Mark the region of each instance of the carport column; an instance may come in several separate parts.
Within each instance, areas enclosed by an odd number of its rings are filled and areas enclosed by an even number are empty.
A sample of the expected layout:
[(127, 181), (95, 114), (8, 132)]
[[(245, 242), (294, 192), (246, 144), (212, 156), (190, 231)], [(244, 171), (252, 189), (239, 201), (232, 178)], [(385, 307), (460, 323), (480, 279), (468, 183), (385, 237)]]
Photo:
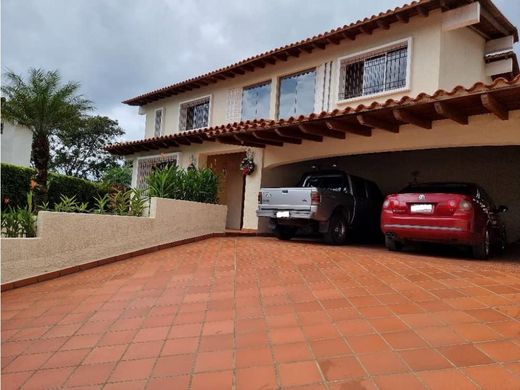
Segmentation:
[(258, 195), (261, 185), (263, 166), (263, 149), (258, 149), (254, 149), (254, 161), (256, 165), (256, 168), (253, 174), (246, 176), (244, 196), (243, 228), (244, 229), (258, 229), (258, 219), (256, 215), (256, 211), (258, 203)]

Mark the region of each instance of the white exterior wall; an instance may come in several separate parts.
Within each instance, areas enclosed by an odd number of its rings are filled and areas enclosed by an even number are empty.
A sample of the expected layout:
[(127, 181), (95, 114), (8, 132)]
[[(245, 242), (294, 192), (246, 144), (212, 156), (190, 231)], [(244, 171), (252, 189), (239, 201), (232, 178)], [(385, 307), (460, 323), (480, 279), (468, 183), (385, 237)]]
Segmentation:
[(1, 137), (1, 162), (21, 166), (29, 167), (31, 162), (32, 137), (32, 133), (30, 129), (20, 126), (5, 122), (3, 125), (3, 131)]

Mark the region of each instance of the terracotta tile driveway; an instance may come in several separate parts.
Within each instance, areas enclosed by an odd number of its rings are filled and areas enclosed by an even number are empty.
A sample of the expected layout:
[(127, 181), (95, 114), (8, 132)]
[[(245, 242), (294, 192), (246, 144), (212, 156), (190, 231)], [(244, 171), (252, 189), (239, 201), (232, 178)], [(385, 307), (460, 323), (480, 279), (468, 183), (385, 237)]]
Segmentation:
[(2, 296), (2, 388), (169, 389), (345, 389), (380, 388), (384, 389), (451, 388), (520, 389), (520, 263), (479, 262), (453, 258), (431, 257), (424, 254), (392, 254), (379, 247), (333, 247), (309, 243), (283, 243), (270, 238), (241, 237), (212, 239), (163, 251), (7, 292)]

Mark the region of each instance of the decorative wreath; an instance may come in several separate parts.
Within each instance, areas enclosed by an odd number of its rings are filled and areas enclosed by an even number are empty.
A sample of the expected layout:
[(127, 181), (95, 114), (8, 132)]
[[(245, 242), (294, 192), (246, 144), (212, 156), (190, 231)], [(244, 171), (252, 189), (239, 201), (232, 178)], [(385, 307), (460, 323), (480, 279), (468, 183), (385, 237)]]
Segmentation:
[(253, 157), (249, 156), (247, 156), (241, 161), (240, 165), (240, 169), (243, 175), (246, 176), (250, 175), (254, 172), (256, 165), (255, 165)]

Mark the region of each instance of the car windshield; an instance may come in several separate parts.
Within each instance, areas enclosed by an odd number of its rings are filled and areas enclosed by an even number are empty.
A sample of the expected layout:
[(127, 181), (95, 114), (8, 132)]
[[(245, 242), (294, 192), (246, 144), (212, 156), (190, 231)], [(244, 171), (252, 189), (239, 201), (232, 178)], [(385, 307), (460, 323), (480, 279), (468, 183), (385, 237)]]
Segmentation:
[(337, 188), (341, 188), (343, 185), (343, 177), (340, 175), (322, 175), (318, 176), (308, 176), (304, 178), (301, 187), (308, 187), (327, 188), (332, 189)]
[(426, 183), (422, 184), (415, 184), (407, 186), (402, 190), (398, 193), (446, 193), (466, 195), (472, 195), (474, 191), (472, 186), (468, 184), (460, 183)]

